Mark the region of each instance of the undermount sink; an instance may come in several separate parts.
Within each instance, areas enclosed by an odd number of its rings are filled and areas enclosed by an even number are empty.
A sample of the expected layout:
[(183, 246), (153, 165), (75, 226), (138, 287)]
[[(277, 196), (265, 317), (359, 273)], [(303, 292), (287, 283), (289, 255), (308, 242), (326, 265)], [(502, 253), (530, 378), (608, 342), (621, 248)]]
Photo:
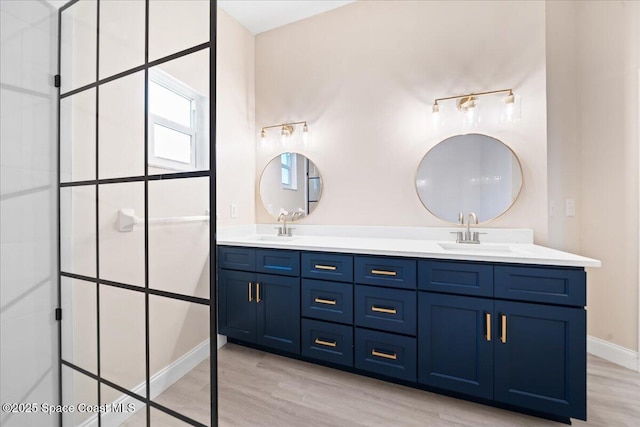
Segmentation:
[(297, 239), (300, 236), (288, 236), (268, 235), (259, 235), (257, 240), (272, 241), (288, 241)]
[(453, 243), (437, 243), (441, 248), (448, 251), (470, 252), (493, 253), (512, 253), (514, 252), (508, 245), (486, 244), (481, 243), (479, 244)]

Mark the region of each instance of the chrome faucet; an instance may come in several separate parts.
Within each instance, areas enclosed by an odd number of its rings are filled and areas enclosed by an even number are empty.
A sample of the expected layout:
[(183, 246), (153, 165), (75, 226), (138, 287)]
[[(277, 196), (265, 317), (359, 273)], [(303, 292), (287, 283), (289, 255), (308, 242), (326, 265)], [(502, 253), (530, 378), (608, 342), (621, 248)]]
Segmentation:
[(288, 212), (284, 211), (277, 218), (278, 222), (283, 221), (283, 226), (275, 228), (278, 230), (278, 236), (282, 236), (289, 237), (291, 236), (291, 231), (287, 227), (287, 222)]
[[(451, 232), (456, 235), (456, 243), (480, 244), (479, 237), (480, 233), (475, 231), (471, 232), (471, 223), (478, 225), (478, 220), (477, 216), (474, 212), (470, 212), (467, 216), (466, 223), (466, 231)], [(464, 227), (465, 225), (464, 220), (464, 216), (461, 211), (458, 216), (458, 220), (460, 225)]]

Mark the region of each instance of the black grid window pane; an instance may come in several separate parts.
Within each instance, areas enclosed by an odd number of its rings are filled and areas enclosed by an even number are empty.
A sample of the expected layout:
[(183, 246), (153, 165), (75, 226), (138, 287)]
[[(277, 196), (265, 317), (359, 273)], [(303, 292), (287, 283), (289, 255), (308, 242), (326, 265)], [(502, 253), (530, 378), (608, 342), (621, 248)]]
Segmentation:
[(101, 85), (99, 90), (98, 139), (99, 178), (103, 179), (139, 176), (144, 175), (144, 72), (141, 71)]
[(144, 200), (144, 182), (123, 182), (125, 183), (99, 184), (99, 255), (100, 279), (137, 286), (144, 287), (145, 283), (145, 231), (144, 224), (136, 221), (145, 217)]
[(145, 1), (118, 0), (101, 1), (100, 8), (100, 47), (99, 74), (101, 79), (144, 64), (145, 42)]
[(95, 164), (96, 136), (96, 88), (91, 88), (63, 99), (60, 104), (60, 170), (61, 182), (81, 181), (94, 180), (96, 176)]
[(65, 77), (61, 83), (62, 93), (70, 91), (95, 82), (97, 52), (96, 48), (97, 28), (97, 2), (93, 0), (83, 0), (66, 9), (61, 11), (60, 28), (60, 74)]
[(60, 251), (61, 271), (94, 278), (96, 277), (96, 251), (97, 241), (95, 233), (96, 225), (96, 186), (78, 186), (60, 188), (60, 225), (61, 229), (60, 244)]
[(100, 350), (100, 373), (101, 377), (126, 389), (142, 397), (146, 395), (145, 338), (145, 296), (143, 292), (137, 292), (107, 285), (100, 285), (100, 318), (100, 334), (99, 338)]
[[(178, 294), (208, 299), (209, 295), (210, 246), (209, 233), (210, 222), (208, 213), (209, 205), (208, 197), (209, 189), (209, 177), (151, 181), (148, 186), (149, 200), (149, 217), (161, 220), (169, 219), (169, 222), (149, 222), (149, 284), (151, 288)], [(173, 217), (177, 221), (170, 221)]]
[(209, 408), (211, 403), (209, 306), (175, 299), (152, 295), (149, 302), (150, 328), (149, 326), (150, 342), (151, 397), (154, 402), (204, 424), (209, 425), (211, 416)]
[(101, 427), (145, 427), (147, 424), (147, 416), (146, 405), (143, 401), (132, 396), (122, 391), (104, 384), (100, 385), (101, 404), (104, 410), (100, 413), (101, 421)]
[(67, 405), (74, 408), (73, 412), (66, 412), (62, 413), (62, 422), (64, 427), (73, 427), (80, 426), (97, 425), (97, 413), (93, 411), (84, 409), (90, 409), (98, 404), (98, 383), (95, 379), (67, 366), (62, 366), (61, 374), (62, 390), (62, 397), (61, 401), (63, 405)]
[(183, 427), (191, 425), (172, 416), (158, 409), (152, 408), (151, 411), (151, 426), (174, 427)]
[[(150, 0), (149, 19), (149, 60), (154, 61), (160, 58), (168, 56), (203, 43), (210, 42), (210, 2), (198, 0)], [(172, 31), (167, 31), (168, 27)]]
[(62, 309), (65, 314), (62, 319), (62, 358), (67, 361), (97, 376), (97, 316), (96, 283), (65, 277), (61, 278)]

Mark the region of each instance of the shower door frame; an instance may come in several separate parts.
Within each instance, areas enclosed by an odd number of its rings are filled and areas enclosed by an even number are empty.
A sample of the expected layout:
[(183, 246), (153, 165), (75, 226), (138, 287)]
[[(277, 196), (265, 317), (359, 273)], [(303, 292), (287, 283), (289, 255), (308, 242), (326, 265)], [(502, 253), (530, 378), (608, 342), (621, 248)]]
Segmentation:
[[(100, 385), (106, 385), (145, 404), (147, 427), (151, 427), (151, 408), (156, 409), (194, 426), (204, 426), (197, 421), (151, 400), (150, 372), (149, 295), (209, 306), (209, 340), (211, 413), (210, 426), (218, 426), (217, 347), (216, 246), (215, 242), (216, 220), (209, 221), (209, 299), (180, 294), (149, 288), (149, 271), (148, 184), (152, 181), (209, 177), (209, 212), (212, 217), (216, 211), (216, 60), (217, 0), (210, 0), (209, 29), (209, 41), (153, 61), (149, 61), (149, 14), (150, 0), (145, 0), (145, 45), (144, 64), (103, 79), (99, 78), (100, 0), (96, 0), (96, 82), (67, 91), (63, 95), (61, 91), (62, 27), (62, 13), (81, 0), (72, 0), (58, 9), (58, 34), (57, 53), (58, 65), (55, 83), (57, 90), (57, 205), (57, 226), (58, 254), (57, 261), (57, 293), (58, 303), (55, 315), (58, 322), (58, 402), (63, 406), (63, 365), (96, 380), (99, 406), (108, 402), (100, 402)], [(149, 110), (148, 98), (150, 68), (209, 48), (209, 170), (151, 175), (148, 169)], [(101, 279), (99, 273), (99, 234), (98, 209), (99, 195), (98, 188), (99, 184), (127, 183), (144, 182), (144, 214), (145, 284), (143, 288)], [(104, 179), (98, 179), (98, 149), (99, 87), (104, 84), (144, 70), (144, 117), (144, 176)], [(146, 396), (141, 396), (100, 376), (100, 294), (98, 289), (102, 284), (145, 294), (145, 358)], [(62, 99), (92, 88), (96, 88), (96, 160), (96, 180), (61, 182), (61, 118), (60, 107)], [(62, 271), (61, 238), (61, 189), (75, 186), (96, 186), (96, 278), (89, 277)], [(62, 346), (62, 277), (90, 282), (96, 285), (97, 345), (97, 375), (63, 359)], [(63, 413), (58, 416), (58, 424), (63, 427)], [(102, 417), (98, 414), (96, 424), (100, 427)]]

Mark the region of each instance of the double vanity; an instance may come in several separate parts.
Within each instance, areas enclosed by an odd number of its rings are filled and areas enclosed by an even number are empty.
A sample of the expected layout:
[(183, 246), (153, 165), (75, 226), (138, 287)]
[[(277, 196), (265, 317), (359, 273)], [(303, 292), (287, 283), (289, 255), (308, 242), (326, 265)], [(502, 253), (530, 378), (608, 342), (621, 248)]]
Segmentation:
[(452, 242), (449, 229), (414, 229), (408, 228), (342, 227), (329, 231), (334, 237), (322, 236), (313, 226), (301, 227), (292, 239), (278, 239), (258, 227), (253, 233), (219, 234), (217, 243), (219, 332), (233, 342), (356, 373), (565, 422), (571, 418), (586, 419), (586, 267), (599, 267), (599, 261), (534, 245), (529, 231), (486, 230), (488, 243), (472, 245)]

